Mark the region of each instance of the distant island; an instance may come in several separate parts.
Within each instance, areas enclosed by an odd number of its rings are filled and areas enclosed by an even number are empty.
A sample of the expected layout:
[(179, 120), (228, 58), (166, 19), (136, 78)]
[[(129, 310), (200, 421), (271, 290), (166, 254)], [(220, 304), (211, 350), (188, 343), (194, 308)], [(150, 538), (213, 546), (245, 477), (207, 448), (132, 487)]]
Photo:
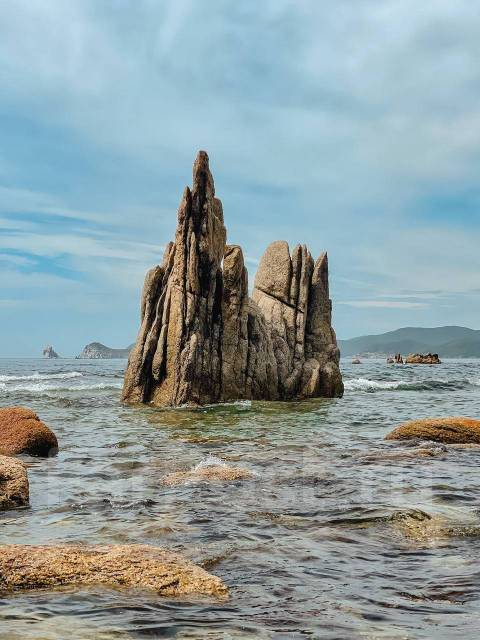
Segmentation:
[(431, 328), (409, 327), (401, 328), (397, 330), (377, 335), (362, 336), (346, 340), (338, 340), (342, 357), (350, 357), (355, 355), (370, 356), (383, 356), (396, 353), (424, 353), (428, 352), (437, 353), (444, 358), (457, 358), (480, 357), (480, 331), (458, 326), (444, 326)]
[(129, 347), (121, 349), (110, 348), (98, 342), (94, 342), (86, 345), (81, 353), (75, 358), (80, 359), (104, 359), (127, 358), (133, 346), (132, 344)]
[(55, 351), (51, 345), (47, 345), (43, 350), (42, 354), (44, 358), (52, 359), (59, 358), (59, 354)]

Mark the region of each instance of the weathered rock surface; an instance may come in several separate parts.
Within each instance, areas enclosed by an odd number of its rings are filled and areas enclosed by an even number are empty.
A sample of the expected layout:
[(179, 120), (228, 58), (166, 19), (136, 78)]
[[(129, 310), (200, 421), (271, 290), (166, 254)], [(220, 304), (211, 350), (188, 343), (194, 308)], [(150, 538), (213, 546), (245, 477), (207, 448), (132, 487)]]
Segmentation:
[(227, 588), (221, 580), (177, 554), (160, 548), (140, 545), (84, 546), (76, 545), (44, 546), (21, 545), (1, 545), (0, 550), (0, 591), (13, 591), (52, 588), (67, 585), (100, 585), (114, 587), (138, 587), (152, 589), (161, 595), (170, 597), (194, 594), (214, 596), (224, 596), (228, 594)]
[(21, 407), (9, 407), (0, 409), (0, 454), (9, 456), (21, 454), (28, 454), (35, 456), (47, 457), (55, 454), (58, 450), (58, 442), (55, 435), (39, 418), (32, 410)]
[(108, 347), (98, 342), (94, 342), (86, 345), (80, 354), (75, 358), (80, 359), (104, 359), (127, 358), (133, 346), (132, 345), (124, 349), (117, 349)]
[(428, 354), (409, 354), (405, 361), (408, 364), (441, 364), (438, 354), (426, 353)]
[(27, 505), (29, 501), (29, 485), (26, 467), (21, 461), (11, 457), (0, 455), (0, 510), (15, 509)]
[(386, 440), (396, 440), (419, 439), (428, 440), (450, 444), (480, 444), (480, 420), (476, 420), (462, 417), (451, 417), (447, 418), (436, 418), (411, 421), (401, 425), (386, 436)]
[(291, 255), (287, 242), (275, 242), (269, 246), (262, 259), (256, 276), (252, 299), (248, 295), (248, 276), (241, 247), (227, 245), (222, 205), (216, 196), (207, 154), (200, 151), (193, 167), (193, 187), (185, 189), (179, 209), (175, 240), (167, 246), (162, 264), (149, 271), (144, 284), (141, 307), (141, 326), (136, 343), (131, 352), (124, 382), (123, 399), (131, 403), (148, 402), (161, 406), (198, 405), (238, 399), (284, 400), (293, 398), (342, 396), (343, 386), (339, 365), (339, 352), (331, 322), (331, 302), (329, 297), (327, 256), (323, 253), (315, 263), (305, 246), (296, 246)]
[(247, 469), (239, 467), (231, 466), (224, 464), (211, 465), (199, 467), (189, 471), (179, 472), (174, 472), (163, 477), (161, 483), (167, 486), (171, 486), (199, 482), (231, 482), (253, 478), (252, 472)]
[(43, 357), (45, 358), (52, 359), (59, 358), (59, 356), (55, 351), (51, 345), (47, 345), (43, 350)]

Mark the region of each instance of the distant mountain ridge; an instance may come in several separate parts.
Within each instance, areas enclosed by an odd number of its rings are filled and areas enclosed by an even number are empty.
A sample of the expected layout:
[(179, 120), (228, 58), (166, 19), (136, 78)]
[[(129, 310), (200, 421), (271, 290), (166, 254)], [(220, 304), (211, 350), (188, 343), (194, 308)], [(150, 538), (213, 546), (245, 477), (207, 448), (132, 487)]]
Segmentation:
[(378, 354), (384, 355), (398, 353), (404, 354), (429, 352), (438, 353), (440, 357), (480, 357), (480, 331), (458, 326), (444, 326), (431, 328), (407, 327), (382, 334), (362, 336), (346, 340), (337, 341), (343, 357), (366, 354)]
[(98, 342), (94, 342), (86, 345), (81, 353), (75, 358), (80, 359), (105, 359), (124, 358), (128, 358), (130, 352), (133, 346), (133, 344), (124, 349), (118, 349), (110, 348)]

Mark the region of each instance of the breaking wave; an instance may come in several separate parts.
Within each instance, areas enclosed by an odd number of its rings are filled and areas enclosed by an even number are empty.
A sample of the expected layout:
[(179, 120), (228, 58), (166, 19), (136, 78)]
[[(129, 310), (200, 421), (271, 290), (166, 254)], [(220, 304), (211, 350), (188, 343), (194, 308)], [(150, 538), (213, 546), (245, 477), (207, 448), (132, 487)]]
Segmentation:
[(75, 371), (70, 372), (50, 373), (41, 374), (37, 372), (29, 375), (0, 375), (0, 382), (30, 381), (54, 380), (61, 379), (70, 379), (74, 378), (83, 377), (84, 375), (83, 373)]
[(102, 390), (117, 390), (122, 388), (122, 382), (112, 383), (78, 384), (74, 386), (70, 386), (50, 384), (47, 382), (15, 384), (5, 384), (4, 382), (0, 382), (0, 390), (4, 395), (12, 393), (25, 392), (35, 394), (41, 394), (47, 392), (55, 392), (59, 391), (66, 392), (78, 392)]
[(446, 389), (462, 389), (468, 387), (469, 385), (480, 386), (480, 380), (471, 380), (463, 379), (451, 380), (439, 379), (435, 380), (393, 381), (385, 381), (373, 380), (366, 378), (353, 378), (344, 381), (345, 390), (350, 391), (358, 391), (369, 392), (402, 390), (405, 391), (432, 391)]

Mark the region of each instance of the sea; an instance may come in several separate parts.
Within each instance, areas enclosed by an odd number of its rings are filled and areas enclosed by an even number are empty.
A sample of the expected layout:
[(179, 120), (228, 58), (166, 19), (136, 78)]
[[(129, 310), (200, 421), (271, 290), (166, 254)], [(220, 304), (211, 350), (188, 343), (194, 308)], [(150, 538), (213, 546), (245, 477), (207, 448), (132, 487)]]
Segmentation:
[[(384, 441), (389, 431), (407, 420), (439, 416), (480, 416), (480, 360), (447, 360), (437, 366), (387, 365), (384, 360), (366, 360), (360, 365), (342, 362), (346, 393), (342, 399), (319, 399), (285, 403), (244, 401), (192, 410), (124, 406), (119, 402), (126, 360), (0, 359), (0, 405), (31, 407), (57, 434), (60, 448), (57, 456), (42, 460), (24, 456), (30, 479), (30, 508), (0, 513), (0, 543), (52, 544), (56, 543), (137, 544), (157, 545), (178, 551), (223, 579), (231, 591), (228, 601), (202, 597), (162, 598), (146, 590), (116, 590), (104, 587), (70, 587), (0, 595), (0, 638), (36, 640), (154, 638), (286, 638), (369, 639), (374, 640), (479, 638), (480, 630), (480, 449), (428, 443)], [(193, 482), (175, 486), (162, 486), (162, 476), (211, 464), (237, 465), (252, 471), (252, 478), (231, 483)]]

